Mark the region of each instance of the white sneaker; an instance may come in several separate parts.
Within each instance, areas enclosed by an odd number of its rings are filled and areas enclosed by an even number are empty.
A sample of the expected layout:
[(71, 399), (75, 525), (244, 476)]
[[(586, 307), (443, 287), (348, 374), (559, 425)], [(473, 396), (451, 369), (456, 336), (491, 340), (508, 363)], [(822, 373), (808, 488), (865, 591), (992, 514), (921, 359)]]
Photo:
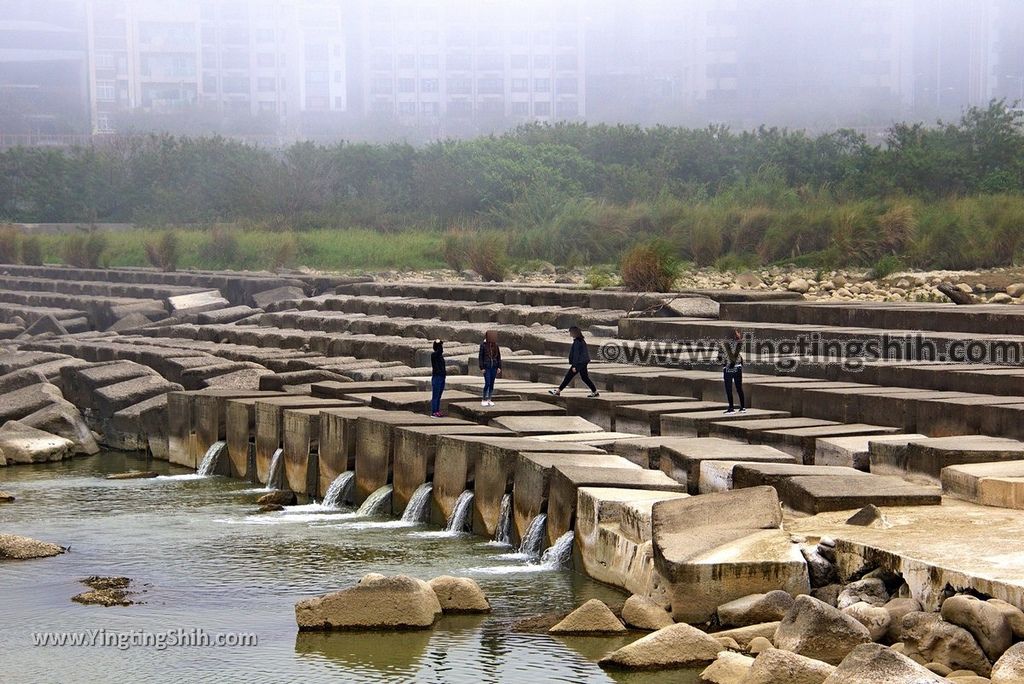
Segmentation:
[(494, 407), (495, 405), (494, 401), (488, 400), (487, 405), (489, 407)]
[(486, 400), (482, 400), (481, 403), (481, 407), (487, 407), (488, 405), (488, 401)]
[(744, 413), (748, 410), (745, 408), (740, 408), (739, 411), (740, 413)]

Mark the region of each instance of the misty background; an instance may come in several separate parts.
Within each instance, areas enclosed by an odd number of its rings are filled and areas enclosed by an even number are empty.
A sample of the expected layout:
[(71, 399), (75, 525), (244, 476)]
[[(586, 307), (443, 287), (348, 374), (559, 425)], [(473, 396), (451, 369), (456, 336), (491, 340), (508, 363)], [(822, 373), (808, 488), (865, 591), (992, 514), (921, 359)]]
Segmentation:
[(298, 140), (424, 141), (507, 130), (523, 123), (561, 121), (753, 128), (763, 124), (827, 131), (849, 127), (878, 142), (893, 121), (955, 119), (967, 108), (1001, 98), (1013, 103), (1024, 98), (1024, 2), (1009, 0), (515, 0), (0, 0), (0, 144), (80, 142), (88, 137), (154, 131), (237, 136), (265, 144), (285, 144)]

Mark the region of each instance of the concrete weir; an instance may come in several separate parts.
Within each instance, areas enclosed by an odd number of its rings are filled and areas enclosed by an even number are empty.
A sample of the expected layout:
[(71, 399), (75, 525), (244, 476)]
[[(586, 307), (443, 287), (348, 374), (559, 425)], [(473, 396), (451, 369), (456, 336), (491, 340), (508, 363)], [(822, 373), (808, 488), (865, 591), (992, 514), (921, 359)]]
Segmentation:
[(260, 399), (255, 402), (255, 478), (258, 483), (267, 483), (271, 460), (275, 451), (283, 446), (283, 414), (286, 409), (351, 407), (355, 405), (352, 401), (324, 399), (295, 395)]

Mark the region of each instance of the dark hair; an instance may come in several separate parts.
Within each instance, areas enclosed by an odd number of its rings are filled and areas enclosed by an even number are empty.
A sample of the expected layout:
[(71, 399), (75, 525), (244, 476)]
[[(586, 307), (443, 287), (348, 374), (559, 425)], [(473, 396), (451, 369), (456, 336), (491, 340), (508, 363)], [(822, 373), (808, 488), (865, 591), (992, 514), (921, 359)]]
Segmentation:
[(574, 325), (569, 327), (569, 332), (572, 337), (577, 337), (582, 338), (583, 334), (580, 328)]
[(436, 351), (441, 351), (443, 348), (443, 341), (439, 339), (435, 339), (433, 343), (433, 350)]

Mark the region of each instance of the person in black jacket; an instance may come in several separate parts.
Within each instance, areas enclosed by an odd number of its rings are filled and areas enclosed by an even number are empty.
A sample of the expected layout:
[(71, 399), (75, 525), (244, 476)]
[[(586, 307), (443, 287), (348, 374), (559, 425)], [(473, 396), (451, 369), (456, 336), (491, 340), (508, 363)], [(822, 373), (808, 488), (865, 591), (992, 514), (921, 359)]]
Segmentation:
[(433, 351), (431, 355), (431, 364), (432, 368), (431, 381), (432, 388), (431, 413), (432, 417), (442, 417), (441, 408), (441, 397), (445, 388), (446, 378), (446, 368), (443, 350), (443, 341), (437, 338), (433, 343)]
[(548, 391), (556, 397), (573, 381), (577, 374), (590, 390), (589, 397), (598, 397), (599, 393), (588, 372), (588, 366), (591, 360), (586, 342), (580, 328), (572, 325), (568, 330), (573, 340), (569, 355), (570, 368), (558, 389)]
[(739, 410), (740, 414), (746, 412), (745, 399), (742, 383), (743, 360), (740, 351), (742, 343), (742, 333), (737, 329), (732, 332), (731, 346), (724, 351), (722, 360), (725, 389), (728, 403), (728, 407), (725, 413), (730, 414), (734, 412), (733, 387), (735, 387), (740, 406)]
[(485, 333), (485, 338), (480, 347), (478, 360), (480, 369), (483, 373), (484, 383), (481, 407), (494, 406), (492, 399), (495, 381), (501, 374), (502, 363), (500, 349), (498, 345), (496, 331), (490, 330)]

